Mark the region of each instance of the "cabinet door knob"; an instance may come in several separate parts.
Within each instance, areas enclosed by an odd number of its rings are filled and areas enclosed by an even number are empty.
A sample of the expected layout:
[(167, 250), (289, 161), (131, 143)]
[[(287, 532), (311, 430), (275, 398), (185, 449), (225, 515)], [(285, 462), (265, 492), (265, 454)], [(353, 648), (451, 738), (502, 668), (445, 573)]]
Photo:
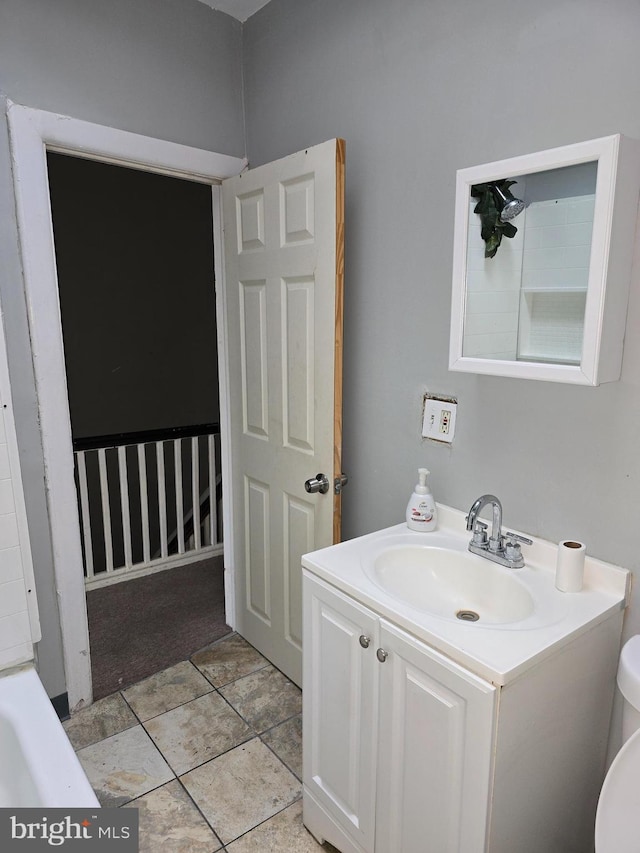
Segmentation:
[(381, 648), (377, 648), (376, 655), (378, 659), (381, 663), (385, 662), (388, 656), (388, 652)]
[(364, 635), (360, 635), (359, 640), (361, 647), (365, 649), (369, 647), (371, 641), (370, 638)]

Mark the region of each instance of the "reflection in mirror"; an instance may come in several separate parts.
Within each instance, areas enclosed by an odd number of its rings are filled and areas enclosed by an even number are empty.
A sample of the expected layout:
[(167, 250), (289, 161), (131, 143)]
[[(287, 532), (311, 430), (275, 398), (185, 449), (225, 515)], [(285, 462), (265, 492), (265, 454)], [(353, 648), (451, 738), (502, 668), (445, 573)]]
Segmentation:
[[(615, 381), (620, 378), (640, 188), (640, 142), (619, 134), (457, 170), (452, 280), (452, 301), (449, 367), (453, 371), (589, 385)], [(499, 185), (526, 205), (516, 218), (505, 222), (498, 218), (505, 203), (492, 188)]]
[(581, 359), (595, 201), (597, 160), (518, 176), (509, 187), (510, 192), (525, 203), (525, 208), (511, 223), (517, 233), (508, 232), (509, 239), (501, 241), (493, 256), (487, 257), (488, 244), (482, 238), (480, 212), (476, 213), (479, 197), (469, 194), (469, 223), (466, 252), (466, 297), (462, 352), (464, 357), (574, 365), (579, 365)]

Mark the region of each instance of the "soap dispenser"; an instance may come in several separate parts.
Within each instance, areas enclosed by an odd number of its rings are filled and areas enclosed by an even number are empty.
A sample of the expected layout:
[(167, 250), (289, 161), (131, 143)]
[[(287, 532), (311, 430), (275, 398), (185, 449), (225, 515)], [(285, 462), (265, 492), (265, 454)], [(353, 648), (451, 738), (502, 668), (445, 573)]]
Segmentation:
[(430, 472), (425, 468), (418, 469), (419, 480), (414, 489), (407, 506), (406, 515), (407, 526), (412, 530), (424, 532), (434, 531), (437, 527), (437, 511), (434, 499), (426, 481)]

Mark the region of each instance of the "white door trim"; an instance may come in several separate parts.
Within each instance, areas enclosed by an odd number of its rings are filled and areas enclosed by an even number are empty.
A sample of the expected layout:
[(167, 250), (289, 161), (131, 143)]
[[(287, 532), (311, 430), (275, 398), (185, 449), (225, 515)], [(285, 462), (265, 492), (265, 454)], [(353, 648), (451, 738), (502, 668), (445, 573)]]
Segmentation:
[[(119, 130), (7, 102), (7, 109), (17, 213), (44, 458), (46, 488), (69, 705), (72, 712), (92, 700), (91, 673), (80, 534), (73, 471), (73, 455), (46, 160), (47, 149), (213, 184), (246, 168), (245, 160)], [(228, 372), (226, 340), (218, 321), (223, 461), (228, 456)], [(215, 187), (212, 194), (214, 214), (214, 244), (217, 281), (223, 273), (219, 194)], [(231, 500), (223, 493), (223, 520), (227, 531), (232, 530)], [(227, 575), (226, 591), (232, 596), (234, 583)], [(234, 613), (227, 600), (227, 612), (231, 618)], [(232, 572), (231, 563), (227, 563), (227, 571)]]
[[(214, 244), (214, 262), (216, 289), (217, 344), (218, 348), (221, 446), (221, 474), (223, 486), (222, 501), (222, 520), (225, 574), (225, 611), (227, 624), (234, 628), (237, 623), (235, 585), (235, 570), (233, 524), (233, 486), (231, 472), (231, 441), (230, 370), (228, 332), (226, 320), (227, 314), (226, 302), (224, 240), (221, 184), (212, 186)], [(244, 160), (243, 169), (248, 164)]]

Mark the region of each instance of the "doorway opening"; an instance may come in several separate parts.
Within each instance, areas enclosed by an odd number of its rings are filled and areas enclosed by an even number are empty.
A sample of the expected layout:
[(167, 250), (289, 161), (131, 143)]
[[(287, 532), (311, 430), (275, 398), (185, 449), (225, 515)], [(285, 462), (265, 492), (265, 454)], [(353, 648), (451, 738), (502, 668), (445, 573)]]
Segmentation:
[(181, 660), (229, 631), (224, 615), (221, 509), (222, 492), (212, 204), (210, 184), (49, 151), (47, 163), (84, 570), (94, 698), (99, 698)]
[[(198, 181), (210, 186), (213, 211), (216, 280), (223, 282), (221, 203), (220, 185), (223, 179), (239, 174), (248, 165), (245, 159), (171, 142), (20, 105), (7, 100), (7, 108), (18, 228), (19, 232), (29, 330), (43, 457), (43, 471), (58, 610), (65, 680), (71, 714), (92, 700), (85, 585), (82, 566), (82, 540), (78, 518), (69, 412), (46, 162), (46, 152), (52, 151)], [(234, 530), (230, 469), (229, 346), (225, 319), (227, 315), (225, 288), (216, 289), (221, 428), (224, 530)], [(225, 607), (228, 619), (235, 619), (235, 570), (232, 538), (228, 534), (225, 549)]]

